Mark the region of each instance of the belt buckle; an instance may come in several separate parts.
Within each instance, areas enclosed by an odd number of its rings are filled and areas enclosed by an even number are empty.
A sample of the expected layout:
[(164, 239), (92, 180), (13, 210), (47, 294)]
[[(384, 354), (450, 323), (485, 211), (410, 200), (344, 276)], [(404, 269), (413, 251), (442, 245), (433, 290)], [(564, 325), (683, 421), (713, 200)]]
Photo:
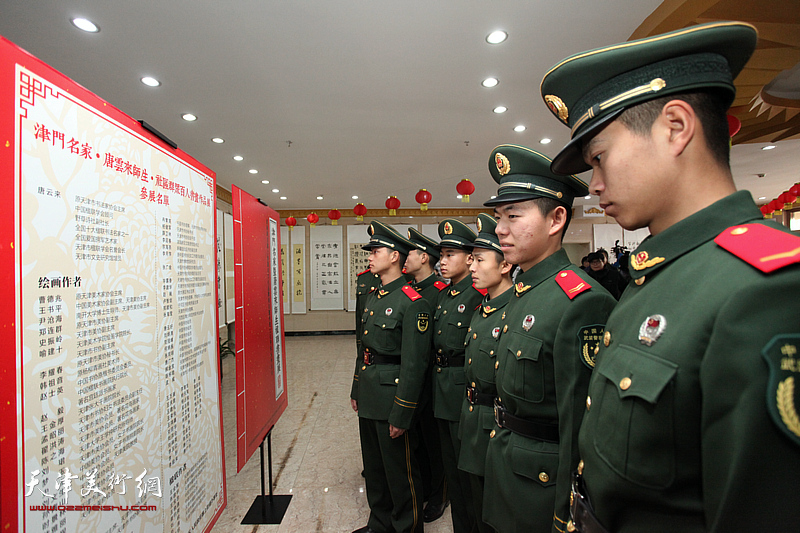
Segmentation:
[(471, 387), (467, 387), (466, 390), (466, 395), (468, 400), (470, 404), (475, 404), (474, 393), (475, 393), (475, 389)]
[(496, 402), (494, 404), (494, 413), (495, 421), (499, 428), (504, 428), (503, 421), (503, 414), (504, 408)]
[(571, 480), (570, 505), (570, 521), (568, 526), (572, 526), (571, 531), (583, 532), (583, 514), (586, 510), (591, 508), (587, 498), (584, 494), (585, 486), (582, 479), (582, 475), (576, 471), (572, 473)]
[(436, 356), (436, 364), (441, 367), (447, 366), (444, 363), (444, 356), (440, 354)]
[(371, 352), (367, 349), (365, 349), (363, 353), (363, 360), (365, 365), (371, 365), (372, 363), (372, 356)]

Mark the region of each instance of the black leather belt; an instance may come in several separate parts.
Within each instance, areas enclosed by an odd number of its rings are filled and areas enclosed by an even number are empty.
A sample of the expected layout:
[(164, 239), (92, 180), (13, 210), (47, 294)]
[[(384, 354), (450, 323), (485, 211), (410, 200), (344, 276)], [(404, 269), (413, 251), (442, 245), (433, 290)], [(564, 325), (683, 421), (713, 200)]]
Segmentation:
[(437, 354), (435, 364), (441, 367), (450, 367), (459, 366), (463, 367), (465, 362), (465, 356), (450, 356), (442, 354)]
[(576, 531), (582, 533), (608, 533), (596, 517), (586, 492), (584, 483), (580, 471), (583, 467), (579, 465), (579, 471), (574, 472), (572, 475), (570, 500), (571, 504), (570, 512), (571, 518), (567, 525), (567, 531)]
[(369, 349), (364, 349), (362, 353), (363, 355), (363, 361), (365, 365), (382, 364), (401, 364), (401, 356), (393, 355), (380, 355), (371, 353)]
[(525, 419), (512, 415), (501, 405), (495, 401), (494, 406), (495, 421), (499, 427), (508, 429), (513, 432), (526, 437), (548, 442), (559, 443), (559, 434), (557, 425)]
[(466, 389), (466, 396), (470, 404), (475, 405), (493, 406), (495, 397), (494, 394), (479, 392), (476, 388), (467, 386)]

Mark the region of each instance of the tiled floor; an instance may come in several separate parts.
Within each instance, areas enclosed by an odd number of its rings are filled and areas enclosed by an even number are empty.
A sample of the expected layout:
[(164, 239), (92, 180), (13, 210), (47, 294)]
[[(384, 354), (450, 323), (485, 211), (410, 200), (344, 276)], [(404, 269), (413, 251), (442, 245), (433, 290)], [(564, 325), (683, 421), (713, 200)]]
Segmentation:
[[(235, 359), (229, 356), (223, 360), (222, 397), (227, 479), (227, 506), (212, 531), (242, 533), (349, 532), (366, 525), (369, 513), (363, 481), (357, 417), (350, 407), (349, 395), (355, 359), (355, 336), (316, 336), (312, 337), (286, 337), (289, 405), (272, 431), (274, 495), (293, 494), (292, 500), (281, 525), (240, 525), (241, 521), (260, 492), (260, 461), (258, 451), (253, 455), (240, 473), (236, 474), (235, 413)], [(443, 517), (424, 528), (430, 533), (451, 533), (449, 507)]]

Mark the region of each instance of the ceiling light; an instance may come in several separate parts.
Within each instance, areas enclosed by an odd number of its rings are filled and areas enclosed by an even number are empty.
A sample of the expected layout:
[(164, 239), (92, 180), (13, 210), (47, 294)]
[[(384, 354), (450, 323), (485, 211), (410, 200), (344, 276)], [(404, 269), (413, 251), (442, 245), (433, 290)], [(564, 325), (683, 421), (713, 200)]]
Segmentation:
[(523, 125), (519, 125), (514, 127), (514, 131), (517, 132), (522, 132), (526, 130), (526, 127)]
[(316, 199), (319, 200), (323, 200), (323, 196), (317, 196)]
[(500, 81), (495, 78), (491, 77), (484, 80), (483, 79), (482, 85), (487, 88), (491, 88), (496, 86), (500, 83), (498, 82)]
[(281, 196), (280, 199), (283, 200), (287, 200), (287, 197), (285, 196)]
[(249, 173), (253, 174), (257, 174), (258, 172), (258, 170), (256, 169), (251, 169), (250, 168)]
[(279, 189), (272, 189), (272, 192), (275, 193), (279, 193)]
[(243, 157), (239, 155), (236, 155), (232, 158), (236, 161), (242, 161), (244, 159)]
[(497, 106), (493, 111), (498, 114), (503, 113), (507, 111), (507, 107), (503, 106)]
[(216, 137), (211, 139), (212, 141), (213, 142), (219, 144), (224, 143), (224, 141), (222, 138)]
[(776, 148), (776, 145), (769, 145), (762, 147), (762, 150), (770, 150)]
[(585, 200), (589, 200), (593, 197), (590, 195), (588, 195), (584, 197)]
[(540, 144), (547, 144), (551, 143), (552, 140), (549, 138), (543, 138), (540, 140)]
[(501, 30), (497, 30), (492, 32), (486, 37), (486, 41), (490, 44), (498, 44), (503, 42), (507, 39), (508, 35), (505, 31)]
[(186, 121), (192, 122), (197, 120), (197, 116), (193, 115), (195, 114), (188, 113), (186, 113), (182, 115), (182, 118)]
[(767, 198), (764, 196), (760, 197), (757, 199), (761, 200), (765, 200)]
[(154, 78), (149, 76), (144, 76), (146, 77), (141, 78), (141, 82), (151, 87), (156, 87), (161, 85), (161, 82)]
[(498, 197), (495, 195), (493, 195), (489, 198), (491, 199), (495, 199)]
[(269, 180), (262, 180), (261, 183), (264, 184), (269, 184)]
[(92, 33), (96, 33), (100, 31), (99, 27), (95, 24), (89, 20), (84, 18), (73, 18), (71, 21), (73, 25), (82, 30), (86, 32)]
[(358, 199), (359, 197), (356, 195), (354, 195), (350, 198), (354, 199)]
[(462, 199), (462, 195), (457, 195), (456, 198), (458, 199)]

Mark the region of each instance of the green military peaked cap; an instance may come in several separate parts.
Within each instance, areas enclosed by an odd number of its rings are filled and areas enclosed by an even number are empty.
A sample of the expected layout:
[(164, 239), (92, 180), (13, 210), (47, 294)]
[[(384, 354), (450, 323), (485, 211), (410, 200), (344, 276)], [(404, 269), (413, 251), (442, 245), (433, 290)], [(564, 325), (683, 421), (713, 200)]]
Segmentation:
[(555, 172), (566, 174), (582, 172), (591, 168), (582, 159), (582, 139), (588, 139), (627, 108), (659, 97), (701, 89), (716, 89), (728, 98), (727, 105), (733, 102), (735, 95), (734, 80), (753, 53), (758, 38), (755, 27), (745, 23), (724, 21), (689, 27), (672, 32), (583, 52), (564, 59), (546, 73), (540, 85), (541, 94), (550, 111), (564, 124), (571, 128), (571, 140), (554, 159), (552, 167)]
[(361, 247), (366, 250), (381, 247), (385, 247), (391, 250), (400, 252), (402, 254), (407, 256), (410, 251), (414, 246), (409, 240), (404, 237), (395, 229), (391, 226), (380, 221), (374, 220), (370, 224), (367, 230), (370, 237), (369, 243)]
[(523, 201), (541, 197), (551, 198), (559, 201), (568, 207), (572, 206), (575, 196), (584, 196), (588, 194), (588, 188), (586, 183), (574, 175), (564, 176), (551, 172), (551, 159), (527, 147), (509, 144), (504, 144), (495, 148), (492, 152), (488, 165), (492, 177), (499, 185), (496, 197), (484, 203), (485, 206), (494, 206), (506, 203)]
[(498, 238), (495, 232), (497, 222), (494, 217), (485, 213), (478, 213), (476, 220), (476, 224), (479, 232), (472, 245), (473, 248), (481, 248), (494, 250), (502, 254), (502, 249), (500, 246)]
[(428, 254), (438, 260), (440, 257), (440, 253), (437, 247), (438, 246), (437, 242), (414, 228), (408, 228), (408, 239), (414, 247)]
[(438, 231), (441, 241), (438, 245), (439, 248), (451, 248), (467, 250), (471, 249), (473, 240), (477, 237), (474, 231), (462, 222), (454, 219), (446, 219), (441, 221), (438, 227)]

